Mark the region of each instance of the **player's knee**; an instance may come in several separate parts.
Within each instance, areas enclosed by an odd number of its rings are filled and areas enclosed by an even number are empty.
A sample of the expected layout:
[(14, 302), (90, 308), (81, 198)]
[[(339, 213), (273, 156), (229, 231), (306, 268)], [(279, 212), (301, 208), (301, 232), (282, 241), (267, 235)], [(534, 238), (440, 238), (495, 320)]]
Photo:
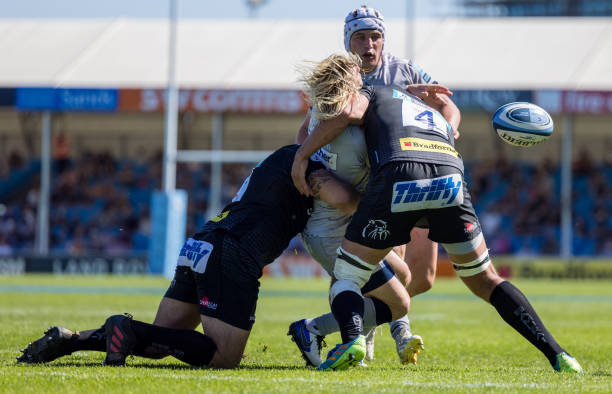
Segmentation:
[(214, 368), (225, 369), (232, 369), (237, 368), (240, 362), (240, 359), (236, 359), (222, 358), (224, 359), (214, 360), (210, 365)]
[(348, 252), (341, 247), (339, 247), (337, 251), (337, 257), (335, 263), (333, 272), (335, 277), (338, 281), (350, 281), (356, 284), (358, 289), (362, 287), (369, 279), (373, 270), (377, 266), (369, 264), (355, 255)]
[(336, 280), (332, 285), (330, 289), (329, 297), (330, 305), (332, 304), (336, 296), (341, 293), (347, 291), (356, 293), (361, 295), (361, 290), (354, 281), (343, 279), (341, 280)]
[(402, 264), (401, 266), (397, 267), (398, 266), (393, 266), (394, 271), (396, 276), (397, 276), (400, 281), (405, 287), (409, 285), (409, 283), (413, 280), (412, 275), (410, 270), (406, 264)]
[(208, 365), (214, 368), (228, 369), (232, 369), (238, 367), (242, 359), (243, 352), (239, 352), (223, 351), (223, 349), (218, 349), (213, 358)]
[(427, 277), (425, 278), (414, 278), (407, 288), (411, 296), (415, 296), (419, 294), (424, 293), (430, 290), (433, 286), (434, 282), (434, 278)]
[(237, 368), (240, 363), (241, 359), (241, 357), (235, 358), (237, 357), (234, 357), (230, 358), (224, 359), (224, 362), (219, 365), (220, 368), (227, 369), (232, 369)]

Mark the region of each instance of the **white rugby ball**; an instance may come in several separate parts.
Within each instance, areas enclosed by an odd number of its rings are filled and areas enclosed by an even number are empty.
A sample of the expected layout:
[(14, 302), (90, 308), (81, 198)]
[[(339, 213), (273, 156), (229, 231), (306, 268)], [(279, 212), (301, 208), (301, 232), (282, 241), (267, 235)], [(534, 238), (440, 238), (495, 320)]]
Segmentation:
[(549, 138), (553, 131), (553, 120), (546, 110), (534, 104), (526, 102), (512, 102), (504, 105), (497, 109), (492, 118), (492, 125), (499, 137), (507, 143), (516, 146), (527, 147), (535, 145)]

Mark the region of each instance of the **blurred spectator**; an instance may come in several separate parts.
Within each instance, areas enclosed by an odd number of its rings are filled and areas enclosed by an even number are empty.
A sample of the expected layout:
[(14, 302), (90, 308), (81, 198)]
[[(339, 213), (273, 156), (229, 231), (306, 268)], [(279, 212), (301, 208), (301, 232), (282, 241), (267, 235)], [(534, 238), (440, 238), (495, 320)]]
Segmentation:
[(11, 171), (23, 168), (25, 164), (25, 163), (24, 159), (20, 153), (16, 151), (12, 151), (9, 156), (8, 163), (9, 170)]
[(5, 235), (1, 233), (0, 234), (0, 256), (10, 256), (12, 253), (12, 249), (10, 245), (9, 245)]
[[(149, 244), (150, 224), (150, 200), (152, 191), (161, 187), (162, 153), (158, 152), (149, 158), (140, 155), (136, 160), (118, 160), (108, 153), (85, 152), (52, 178), (50, 222), (50, 247), (55, 253), (116, 255), (147, 252)], [(558, 255), (560, 250), (560, 169), (548, 159), (536, 165), (509, 162), (502, 154), (495, 161), (467, 164), (466, 178), (490, 248), (494, 254), (535, 254)], [(589, 255), (596, 254), (612, 256), (612, 167), (611, 163), (595, 164), (586, 151), (582, 151), (574, 164), (573, 206), (574, 224), (573, 252), (577, 255)], [(34, 249), (38, 189), (30, 189), (23, 196), (8, 204), (0, 214), (0, 253), (28, 253)], [(188, 191), (187, 234), (194, 233), (204, 224), (210, 195), (210, 165), (206, 163), (178, 163), (177, 168), (177, 187)], [(229, 203), (255, 164), (225, 163), (222, 167), (223, 180), (222, 205)], [(22, 168), (26, 163), (17, 152), (12, 152), (7, 162), (10, 169)], [(297, 238), (292, 245), (292, 253), (303, 251), (300, 242)]]
[(70, 143), (67, 137), (64, 132), (60, 132), (55, 135), (52, 142), (53, 144), (53, 156), (57, 172), (59, 174), (63, 173), (71, 164), (70, 155)]

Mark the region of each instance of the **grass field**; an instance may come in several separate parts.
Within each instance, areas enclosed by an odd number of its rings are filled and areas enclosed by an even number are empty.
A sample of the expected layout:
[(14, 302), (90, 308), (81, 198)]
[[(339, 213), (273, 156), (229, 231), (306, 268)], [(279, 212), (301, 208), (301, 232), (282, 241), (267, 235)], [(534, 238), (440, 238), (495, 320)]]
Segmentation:
[[(326, 295), (327, 283), (322, 280), (295, 280), (263, 279), (255, 325), (240, 369), (229, 371), (193, 369), (170, 357), (162, 360), (130, 359), (126, 368), (102, 368), (103, 353), (79, 352), (46, 365), (24, 365), (14, 363), (19, 350), (30, 341), (39, 337), (48, 326), (60, 324), (72, 329), (97, 328), (111, 314), (131, 312), (135, 319), (151, 322), (168, 281), (153, 277), (102, 277), (0, 276), (0, 392), (10, 393), (39, 392), (173, 392), (177, 393), (212, 392), (433, 392), (465, 393), (470, 392), (612, 392), (612, 283), (603, 281), (514, 281), (528, 297), (557, 340), (579, 360), (585, 371), (582, 376), (555, 373), (541, 354), (502, 321), (492, 307), (472, 296), (459, 280), (439, 280), (432, 291), (413, 299), (411, 317), (413, 330), (424, 337), (425, 347), (417, 366), (399, 364), (387, 325), (376, 337), (376, 358), (366, 367), (343, 372), (319, 372), (306, 368), (295, 347), (285, 334), (290, 321), (327, 311)], [(329, 336), (326, 343), (334, 345), (340, 336)]]

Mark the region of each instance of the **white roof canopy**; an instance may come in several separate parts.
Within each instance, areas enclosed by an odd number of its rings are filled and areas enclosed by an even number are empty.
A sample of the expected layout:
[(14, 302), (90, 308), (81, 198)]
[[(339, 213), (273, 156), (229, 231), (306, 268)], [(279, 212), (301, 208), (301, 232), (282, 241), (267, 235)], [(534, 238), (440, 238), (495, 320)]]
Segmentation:
[[(612, 18), (509, 18), (505, 19), (419, 19), (414, 26), (414, 57), (419, 65), (437, 80), (454, 89), (557, 89), (612, 90)], [(164, 20), (119, 19), (0, 19), (0, 87), (34, 86), (55, 87), (87, 87), (140, 88), (165, 86), (167, 79), (168, 22)], [(179, 86), (186, 88), (267, 89), (298, 89), (296, 66), (303, 60), (319, 60), (334, 52), (343, 51), (342, 22), (325, 20), (230, 20), (184, 19), (179, 21), (177, 53), (177, 79)], [(407, 53), (406, 24), (402, 19), (388, 19), (385, 49), (402, 58)]]

